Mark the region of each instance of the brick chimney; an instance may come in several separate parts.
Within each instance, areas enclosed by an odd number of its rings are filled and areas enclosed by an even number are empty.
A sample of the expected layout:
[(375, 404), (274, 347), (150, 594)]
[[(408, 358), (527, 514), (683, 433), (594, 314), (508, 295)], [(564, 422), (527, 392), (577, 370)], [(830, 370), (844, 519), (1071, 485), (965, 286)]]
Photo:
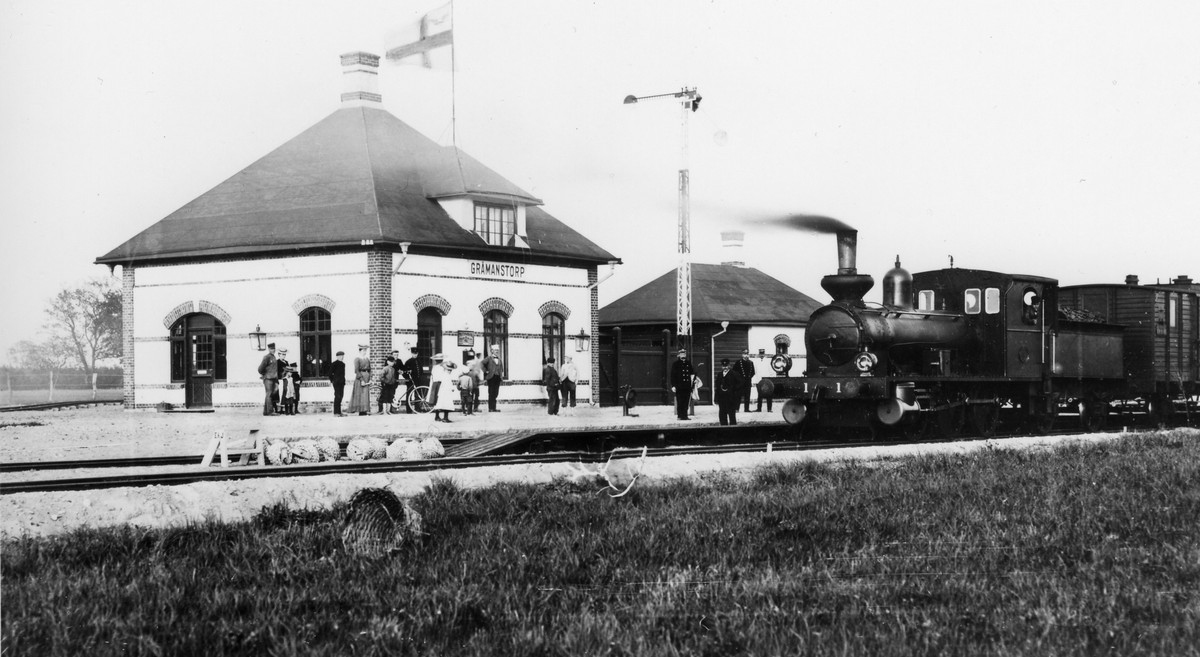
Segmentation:
[(1177, 285), (1189, 285), (1193, 284), (1193, 280), (1188, 276), (1184, 275), (1180, 275), (1172, 281), (1172, 284)]
[(1131, 275), (1126, 276), (1125, 280), (1125, 284), (1133, 286), (1139, 285), (1139, 279), (1137, 275)]
[(721, 231), (723, 258), (722, 265), (741, 267), (746, 267), (742, 251), (744, 244), (745, 233), (740, 231)]
[(379, 92), (378, 78), (379, 56), (374, 54), (360, 51), (342, 54), (341, 61), (343, 68), (343, 91), (341, 95), (342, 107), (380, 107), (382, 98)]

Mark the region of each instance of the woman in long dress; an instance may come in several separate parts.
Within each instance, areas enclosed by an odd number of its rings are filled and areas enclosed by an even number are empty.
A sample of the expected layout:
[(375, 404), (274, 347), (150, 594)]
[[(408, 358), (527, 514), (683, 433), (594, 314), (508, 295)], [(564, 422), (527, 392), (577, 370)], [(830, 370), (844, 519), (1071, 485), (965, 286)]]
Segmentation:
[(435, 362), (431, 372), (431, 395), (436, 389), (436, 398), (433, 405), (435, 421), (450, 423), (449, 412), (454, 410), (455, 384), (454, 369), (456, 364), (451, 361), (442, 361), (440, 353), (434, 356)]
[(359, 345), (359, 356), (354, 359), (354, 382), (349, 406), (348, 413), (357, 413), (361, 415), (368, 415), (370, 408), (370, 396), (371, 366), (368, 354), (369, 345)]

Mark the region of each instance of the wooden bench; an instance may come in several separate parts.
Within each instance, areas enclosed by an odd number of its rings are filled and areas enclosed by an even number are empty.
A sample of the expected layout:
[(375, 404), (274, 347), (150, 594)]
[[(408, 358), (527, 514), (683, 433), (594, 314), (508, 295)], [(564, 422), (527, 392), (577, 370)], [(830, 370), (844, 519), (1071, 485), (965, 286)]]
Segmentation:
[(206, 467), (212, 465), (215, 458), (219, 452), (222, 467), (230, 467), (230, 456), (238, 457), (237, 464), (245, 466), (250, 464), (251, 456), (258, 456), (256, 467), (262, 467), (266, 464), (265, 455), (266, 442), (258, 429), (249, 429), (247, 438), (228, 438), (224, 430), (216, 430), (202, 458), (201, 465)]

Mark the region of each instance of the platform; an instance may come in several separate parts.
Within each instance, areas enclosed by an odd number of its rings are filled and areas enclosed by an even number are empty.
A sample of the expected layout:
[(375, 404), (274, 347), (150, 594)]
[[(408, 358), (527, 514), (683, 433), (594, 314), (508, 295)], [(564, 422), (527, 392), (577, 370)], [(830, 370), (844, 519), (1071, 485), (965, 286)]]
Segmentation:
[[(159, 413), (152, 411), (127, 411), (113, 405), (59, 410), (52, 412), (25, 411), (6, 415), (5, 420), (20, 427), (10, 431), (10, 458), (21, 461), (124, 458), (135, 456), (188, 456), (202, 454), (216, 430), (235, 430), (240, 434), (259, 428), (267, 437), (291, 439), (333, 437), (344, 443), (357, 436), (395, 437), (430, 435), (438, 437), (448, 449), (470, 441), (495, 439), (498, 435), (545, 434), (560, 430), (564, 432), (719, 426), (715, 406), (698, 406), (696, 417), (687, 421), (676, 420), (671, 406), (636, 407), (636, 416), (624, 416), (620, 407), (581, 407), (563, 409), (558, 416), (547, 415), (544, 405), (503, 406), (500, 412), (466, 415), (456, 412), (450, 414), (451, 423), (435, 422), (432, 414), (410, 414), (336, 417), (328, 413), (303, 413), (292, 416), (262, 416), (260, 408), (218, 408), (210, 413)], [(782, 423), (777, 404), (774, 412), (739, 414), (739, 424)]]

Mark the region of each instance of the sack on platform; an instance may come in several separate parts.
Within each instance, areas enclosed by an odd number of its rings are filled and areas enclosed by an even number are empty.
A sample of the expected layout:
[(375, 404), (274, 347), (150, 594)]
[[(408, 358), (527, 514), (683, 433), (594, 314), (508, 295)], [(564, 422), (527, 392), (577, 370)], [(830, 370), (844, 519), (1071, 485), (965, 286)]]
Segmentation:
[(295, 460), (299, 462), (313, 463), (321, 461), (321, 454), (319, 449), (315, 440), (309, 439), (301, 439), (290, 444), (290, 449)]

